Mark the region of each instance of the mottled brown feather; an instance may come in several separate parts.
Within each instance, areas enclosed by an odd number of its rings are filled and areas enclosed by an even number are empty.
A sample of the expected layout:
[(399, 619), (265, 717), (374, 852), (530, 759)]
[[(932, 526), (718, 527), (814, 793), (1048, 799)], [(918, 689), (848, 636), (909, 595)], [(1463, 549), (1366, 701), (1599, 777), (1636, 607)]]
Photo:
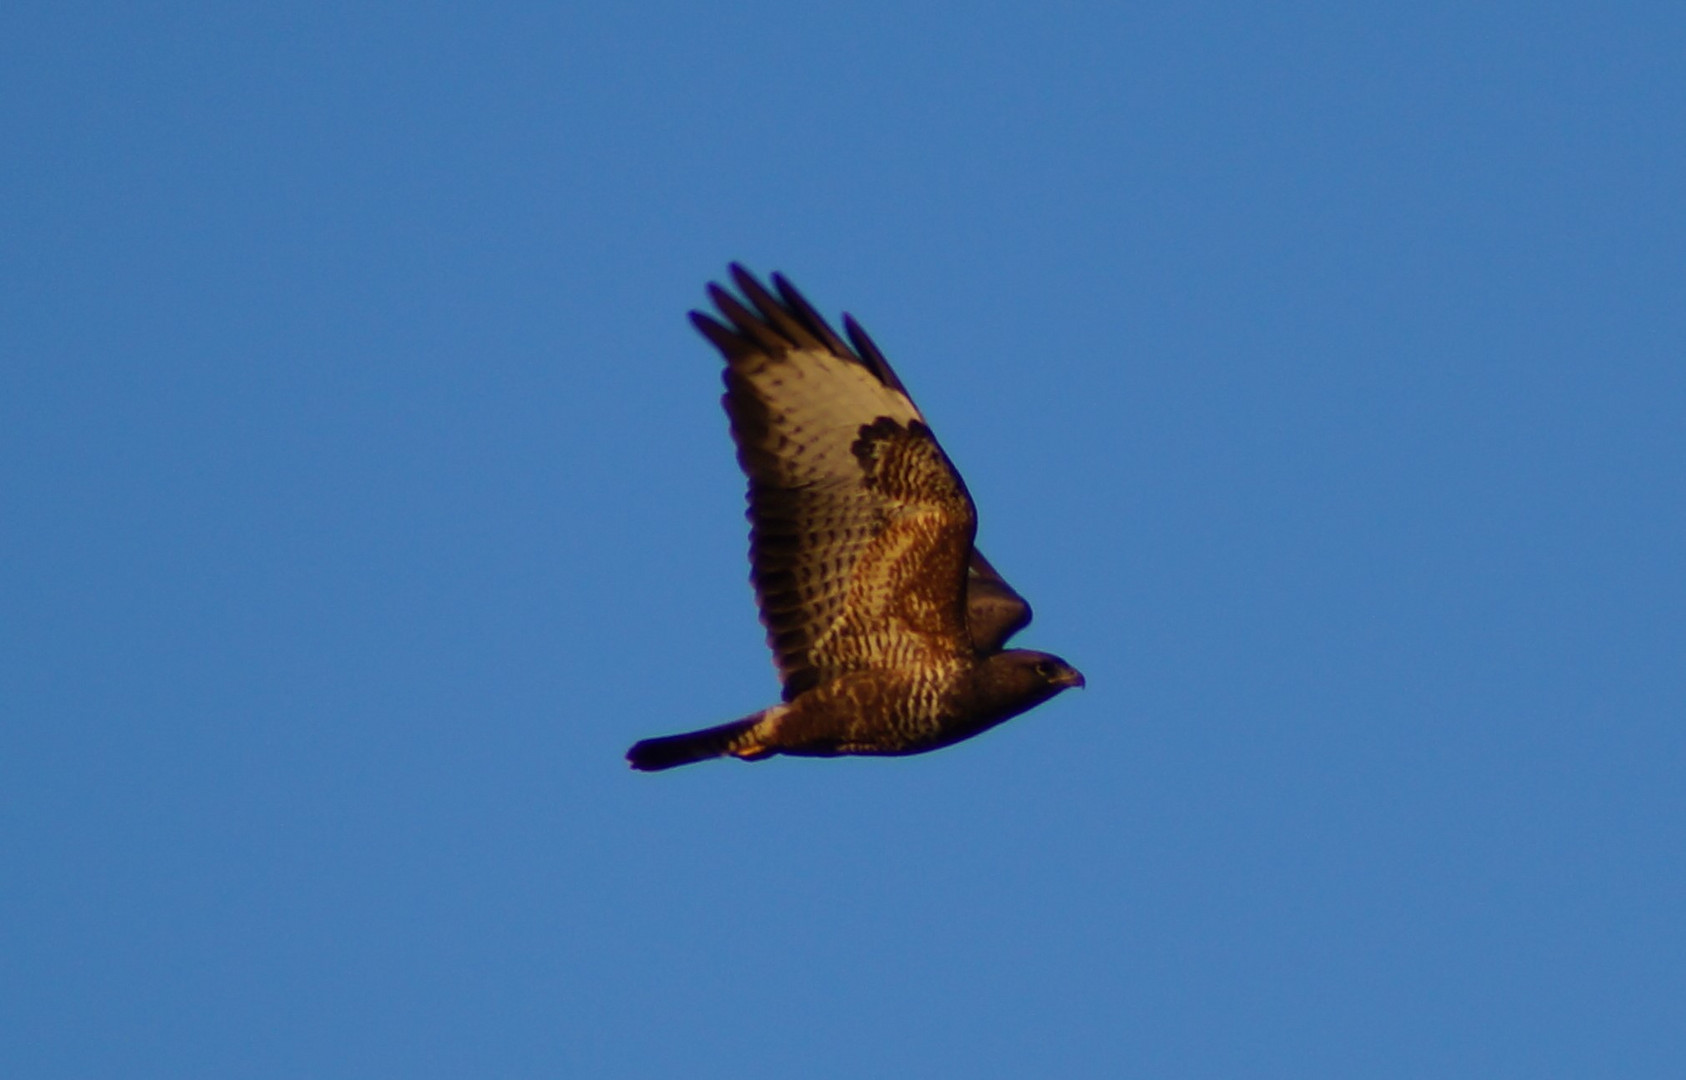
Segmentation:
[[(762, 313), (777, 313), (796, 321), (817, 345), (838, 356), (854, 358), (870, 369), (885, 386), (906, 395), (905, 387), (877, 345), (854, 318), (845, 314), (845, 330), (857, 346), (853, 349), (840, 338), (820, 314), (782, 274), (772, 274), (772, 283), (778, 295), (776, 301), (742, 266), (732, 266), (733, 279)], [(1033, 618), (1030, 606), (974, 547), (967, 579), (967, 623), (974, 647), (981, 653), (997, 651)]]
[(727, 359), (725, 405), (749, 484), (752, 578), (787, 700), (843, 673), (909, 663), (945, 666), (973, 649), (967, 629), (966, 583), (976, 519), (970, 496), (918, 411), (874, 347), (874, 364), (849, 349), (787, 282), (776, 278), (777, 297), (736, 266), (733, 279), (753, 309), (718, 288), (709, 293), (729, 326), (699, 314), (692, 318)]

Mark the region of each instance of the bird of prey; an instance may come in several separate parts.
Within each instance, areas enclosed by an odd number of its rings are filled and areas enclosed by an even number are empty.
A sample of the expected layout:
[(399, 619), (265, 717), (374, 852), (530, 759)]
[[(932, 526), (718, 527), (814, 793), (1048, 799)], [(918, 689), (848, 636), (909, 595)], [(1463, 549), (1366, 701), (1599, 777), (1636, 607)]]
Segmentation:
[(782, 275), (773, 274), (771, 291), (736, 263), (730, 273), (744, 300), (713, 284), (708, 291), (723, 320), (693, 311), (691, 321), (724, 357), (725, 407), (748, 485), (752, 582), (783, 687), (783, 702), (726, 725), (638, 742), (626, 755), (633, 768), (650, 772), (726, 755), (752, 761), (770, 756), (905, 755), (937, 749), (978, 734), (1084, 681), (1079, 671), (1054, 655), (1002, 646), (1032, 619), (1029, 605), (972, 546), (978, 519), (965, 485), (882, 353), (851, 316), (844, 315), (845, 342)]

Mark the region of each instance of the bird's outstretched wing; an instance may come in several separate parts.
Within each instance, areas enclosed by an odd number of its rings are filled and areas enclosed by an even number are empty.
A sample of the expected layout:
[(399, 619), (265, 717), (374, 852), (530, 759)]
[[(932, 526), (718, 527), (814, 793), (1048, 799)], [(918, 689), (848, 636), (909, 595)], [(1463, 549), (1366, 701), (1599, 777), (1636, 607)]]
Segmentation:
[[(751, 307), (715, 285), (709, 291), (725, 322), (695, 311), (691, 319), (726, 358), (724, 402), (749, 486), (752, 578), (787, 700), (845, 672), (923, 664), (947, 664), (974, 650), (966, 606), (968, 575), (1024, 604), (984, 561), (973, 562), (974, 507), (962, 481), (879, 350), (852, 319), (844, 320), (850, 348), (782, 276), (772, 277), (776, 296), (736, 264), (732, 279)], [(1017, 616), (986, 623), (1002, 639), (1023, 623)]]
[(967, 580), (967, 617), (969, 633), (975, 649), (984, 654), (1000, 650), (1009, 638), (1031, 622), (1032, 610), (1028, 602), (1009, 585), (975, 547), (972, 552)]

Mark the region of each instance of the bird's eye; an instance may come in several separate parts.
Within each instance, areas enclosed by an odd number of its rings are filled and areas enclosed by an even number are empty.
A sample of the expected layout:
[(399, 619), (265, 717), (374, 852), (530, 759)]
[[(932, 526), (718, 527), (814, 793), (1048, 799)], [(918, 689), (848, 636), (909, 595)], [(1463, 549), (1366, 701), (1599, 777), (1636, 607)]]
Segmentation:
[(1034, 669), (1037, 675), (1042, 678), (1050, 678), (1054, 673), (1054, 665), (1048, 661), (1038, 661)]

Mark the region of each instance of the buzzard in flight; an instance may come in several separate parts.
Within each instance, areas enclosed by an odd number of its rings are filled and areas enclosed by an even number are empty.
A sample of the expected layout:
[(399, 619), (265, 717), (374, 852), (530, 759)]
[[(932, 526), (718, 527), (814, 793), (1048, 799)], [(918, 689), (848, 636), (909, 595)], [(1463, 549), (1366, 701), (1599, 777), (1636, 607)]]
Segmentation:
[(977, 516), (967, 489), (881, 352), (852, 317), (843, 317), (847, 344), (781, 275), (772, 275), (773, 292), (735, 264), (731, 276), (749, 306), (716, 285), (708, 290), (725, 321), (694, 311), (691, 320), (725, 357), (725, 406), (748, 485), (752, 581), (783, 686), (783, 701), (743, 719), (704, 730), (640, 741), (626, 755), (635, 770), (658, 770), (725, 755), (754, 761), (772, 755), (903, 755), (938, 749), (979, 733), (1085, 681), (1078, 671), (1054, 655), (1002, 646), (1032, 619), (1029, 606), (973, 547)]

